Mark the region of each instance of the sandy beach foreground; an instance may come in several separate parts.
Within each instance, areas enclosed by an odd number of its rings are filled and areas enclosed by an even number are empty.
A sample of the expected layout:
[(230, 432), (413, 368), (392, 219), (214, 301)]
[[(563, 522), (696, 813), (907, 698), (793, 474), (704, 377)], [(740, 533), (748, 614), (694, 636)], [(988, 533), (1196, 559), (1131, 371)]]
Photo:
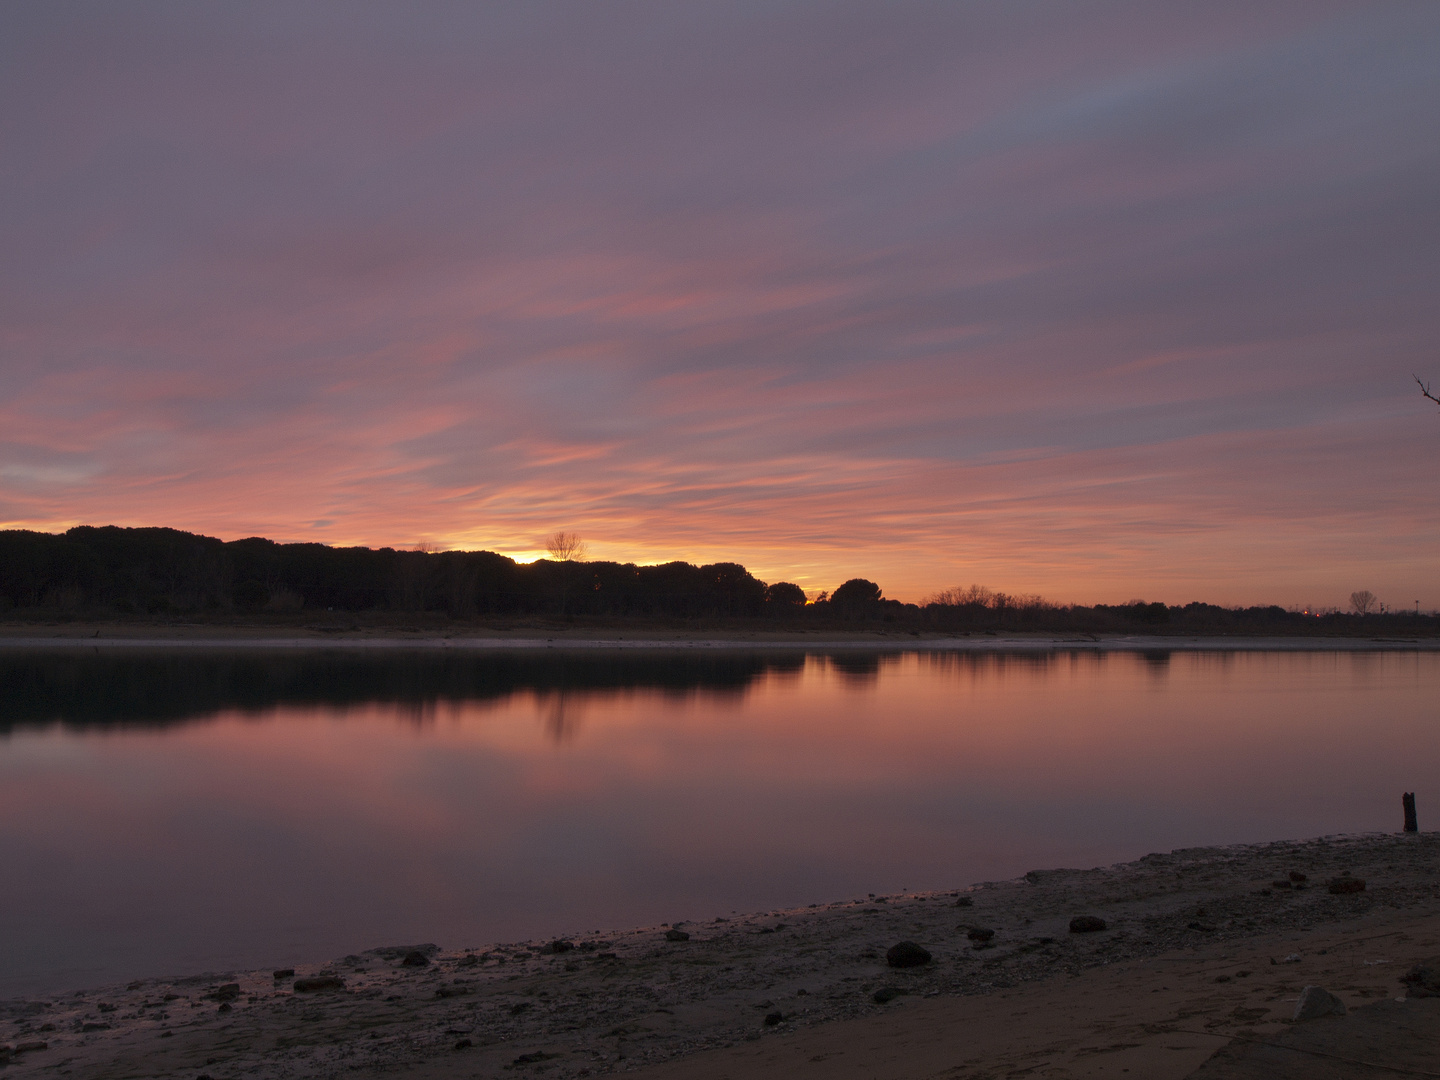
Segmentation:
[[(1290, 1019), (1305, 985), (1323, 985), (1353, 1010), (1340, 1024), (1380, 1023), (1440, 1032), (1440, 998), (1385, 1007), (1437, 1014), (1384, 1016), (1360, 1007), (1403, 996), (1400, 978), (1415, 963), (1440, 956), (1440, 833), (1356, 836), (1172, 852), (1102, 869), (1035, 871), (1019, 879), (936, 893), (865, 897), (723, 920), (503, 944), (397, 944), (287, 972), (255, 971), (155, 979), (0, 1006), (0, 1041), (12, 1048), (6, 1076), (145, 1077), (581, 1077), (626, 1072), (659, 1080), (718, 1080), (725, 1077), (1183, 1077), (1224, 1047), (1276, 1054), (1332, 1067), (1346, 1054), (1271, 1048), (1298, 1037)], [(886, 954), (902, 940), (921, 945), (931, 959), (912, 967), (891, 967)], [(1401, 1059), (1417, 1050), (1395, 1035), (1390, 1075), (1436, 1075)], [(1202, 1076), (1245, 1076), (1243, 1054), (1211, 1061)], [(1102, 919), (1104, 930), (1072, 932), (1072, 918)]]

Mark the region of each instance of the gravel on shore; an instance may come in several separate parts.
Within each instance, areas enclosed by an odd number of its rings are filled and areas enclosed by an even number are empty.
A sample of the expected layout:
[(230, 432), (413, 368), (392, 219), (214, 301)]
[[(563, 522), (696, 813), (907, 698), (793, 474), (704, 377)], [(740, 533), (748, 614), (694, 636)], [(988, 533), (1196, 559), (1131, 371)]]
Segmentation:
[[(420, 943), (384, 947), (279, 974), (267, 970), (145, 980), (53, 998), (0, 1002), (0, 1043), (14, 1048), (7, 1075), (312, 1078), (462, 1071), (455, 1075), (599, 1076), (851, 1018), (878, 1015), (909, 999), (978, 995), (1116, 963), (1354, 920), (1381, 909), (1440, 912), (1440, 833), (1345, 836), (1152, 854), (1131, 863), (1087, 870), (1055, 869), (944, 892), (862, 897), (711, 922), (657, 926), (569, 938), (442, 948)], [(931, 958), (914, 966), (891, 967), (886, 956), (900, 942), (917, 943)]]

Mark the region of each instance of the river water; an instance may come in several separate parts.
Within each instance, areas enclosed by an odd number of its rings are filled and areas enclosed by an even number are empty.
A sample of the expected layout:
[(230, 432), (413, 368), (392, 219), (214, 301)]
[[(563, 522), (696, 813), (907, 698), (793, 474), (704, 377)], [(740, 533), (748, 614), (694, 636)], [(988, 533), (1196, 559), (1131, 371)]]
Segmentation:
[(448, 948), (680, 920), (1008, 878), (1038, 867), (1101, 865), (1182, 847), (1400, 828), (1400, 793), (1416, 790), (1423, 828), (1440, 812), (1440, 654), (1395, 652), (943, 653), (589, 652), (468, 654), (3, 653), (0, 671), (0, 997), (41, 994), (143, 976), (288, 965), (385, 945), (436, 942)]

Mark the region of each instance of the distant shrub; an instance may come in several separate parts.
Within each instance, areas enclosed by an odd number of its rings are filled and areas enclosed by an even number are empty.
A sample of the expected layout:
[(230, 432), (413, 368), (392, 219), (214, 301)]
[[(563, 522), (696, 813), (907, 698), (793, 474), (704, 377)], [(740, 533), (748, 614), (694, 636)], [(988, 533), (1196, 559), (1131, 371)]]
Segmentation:
[(269, 589), (262, 583), (253, 579), (240, 582), (235, 587), (233, 593), (233, 599), (236, 606), (240, 609), (254, 611), (264, 607), (269, 599)]
[(1162, 602), (1147, 603), (1140, 601), (1136, 601), (1126, 606), (1124, 613), (1127, 617), (1135, 621), (1152, 625), (1167, 623), (1170, 618), (1169, 608)]
[(297, 591), (283, 587), (276, 587), (268, 591), (268, 597), (264, 605), (266, 610), (279, 612), (284, 611), (298, 611), (304, 607), (304, 597)]
[(48, 606), (56, 607), (66, 611), (74, 610), (82, 606), (84, 599), (84, 592), (77, 585), (63, 585), (49, 590), (46, 595), (46, 602)]

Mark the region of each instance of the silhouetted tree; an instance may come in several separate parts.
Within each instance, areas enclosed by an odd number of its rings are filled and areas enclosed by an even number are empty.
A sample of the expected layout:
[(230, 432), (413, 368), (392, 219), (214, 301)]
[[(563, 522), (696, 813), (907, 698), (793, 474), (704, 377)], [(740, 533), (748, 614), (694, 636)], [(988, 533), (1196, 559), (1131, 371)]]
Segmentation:
[(583, 561), (587, 552), (587, 545), (578, 534), (559, 531), (546, 540), (546, 550), (552, 560), (560, 563), (561, 598), (560, 611), (563, 616), (566, 610), (574, 563)]
[(786, 615), (802, 612), (808, 602), (803, 589), (797, 585), (785, 582), (768, 585), (765, 591), (765, 603), (768, 613), (779, 615)]
[(419, 543), (410, 552), (396, 552), (394, 603), (399, 610), (424, 610), (428, 607), (437, 560), (431, 557), (435, 547), (428, 543)]
[(840, 611), (846, 618), (855, 617), (864, 618), (878, 608), (882, 598), (880, 587), (875, 583), (865, 579), (857, 578), (848, 580), (836, 589), (830, 600), (832, 606)]
[(1376, 596), (1368, 590), (1361, 590), (1352, 593), (1350, 597), (1350, 605), (1355, 612), (1362, 616), (1369, 614), (1377, 605), (1378, 601)]
[(560, 531), (547, 538), (545, 544), (546, 550), (552, 560), (559, 562), (583, 561), (587, 552), (587, 544), (578, 534)]
[(1129, 601), (1121, 610), (1126, 617), (1139, 622), (1150, 624), (1159, 624), (1168, 622), (1170, 617), (1168, 607), (1162, 602), (1147, 603), (1142, 599), (1137, 599)]
[(759, 615), (763, 612), (765, 600), (765, 584), (755, 579), (741, 564), (727, 562), (706, 565), (701, 568), (710, 595), (702, 600), (709, 613), (725, 616)]
[(935, 604), (945, 606), (957, 606), (974, 605), (988, 608), (996, 594), (986, 587), (973, 584), (967, 588), (955, 587), (938, 592), (924, 601), (926, 605)]

